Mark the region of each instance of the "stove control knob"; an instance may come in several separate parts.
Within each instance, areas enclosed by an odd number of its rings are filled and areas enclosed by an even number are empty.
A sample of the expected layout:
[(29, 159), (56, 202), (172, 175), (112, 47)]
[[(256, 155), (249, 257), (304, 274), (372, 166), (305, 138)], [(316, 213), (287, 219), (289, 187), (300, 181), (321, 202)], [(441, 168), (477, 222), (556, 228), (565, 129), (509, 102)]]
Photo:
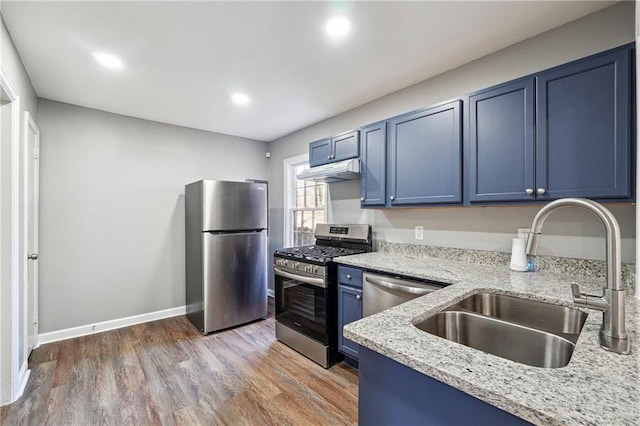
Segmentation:
[(280, 259), (276, 259), (275, 262), (276, 266), (281, 266), (281, 262), (282, 263)]
[(286, 260), (283, 261), (283, 266), (288, 266), (288, 261)]
[(314, 273), (318, 273), (318, 266), (313, 266), (313, 271)]
[(300, 266), (299, 262), (295, 262), (294, 267), (294, 268), (298, 269), (296, 268), (299, 268), (299, 264)]

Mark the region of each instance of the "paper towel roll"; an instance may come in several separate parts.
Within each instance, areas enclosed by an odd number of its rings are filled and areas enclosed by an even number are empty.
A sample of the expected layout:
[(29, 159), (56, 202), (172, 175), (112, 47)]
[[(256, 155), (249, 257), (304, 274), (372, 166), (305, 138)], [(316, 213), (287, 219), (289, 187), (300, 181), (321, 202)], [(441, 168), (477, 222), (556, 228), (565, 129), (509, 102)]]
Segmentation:
[(519, 238), (512, 238), (512, 249), (510, 265), (510, 269), (514, 271), (526, 272), (528, 268), (527, 256), (525, 251), (526, 247), (526, 240)]

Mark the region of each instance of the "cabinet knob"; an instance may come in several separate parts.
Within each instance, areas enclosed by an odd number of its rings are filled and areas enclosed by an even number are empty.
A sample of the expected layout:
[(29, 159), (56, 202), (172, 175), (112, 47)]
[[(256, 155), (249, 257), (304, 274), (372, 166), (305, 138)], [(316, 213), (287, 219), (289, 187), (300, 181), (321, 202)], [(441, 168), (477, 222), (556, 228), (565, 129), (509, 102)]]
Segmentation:
[(365, 197), (361, 197), (360, 200), (361, 201), (365, 201)]
[(392, 195), (388, 198), (392, 201), (396, 200), (394, 199), (396, 198)]
[(359, 294), (356, 295), (356, 300), (360, 300), (361, 299), (361, 295)]
[(330, 160), (331, 159), (331, 155), (328, 155), (327, 158), (328, 159)]
[(349, 274), (346, 275), (346, 276), (348, 280), (351, 280), (352, 276)]
[(537, 192), (538, 195), (542, 195), (546, 193), (546, 190), (543, 188), (538, 188), (536, 192)]
[(534, 192), (532, 188), (526, 188), (525, 191), (527, 195), (532, 195)]

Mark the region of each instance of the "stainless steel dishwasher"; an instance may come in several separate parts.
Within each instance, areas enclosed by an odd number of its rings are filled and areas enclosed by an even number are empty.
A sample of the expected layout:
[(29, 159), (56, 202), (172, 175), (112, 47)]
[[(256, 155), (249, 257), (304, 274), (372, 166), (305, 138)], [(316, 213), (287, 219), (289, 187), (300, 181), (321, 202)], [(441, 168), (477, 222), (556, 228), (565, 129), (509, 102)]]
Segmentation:
[(421, 296), (443, 288), (447, 284), (433, 283), (429, 283), (401, 278), (392, 277), (365, 272), (363, 275), (363, 317), (369, 316)]

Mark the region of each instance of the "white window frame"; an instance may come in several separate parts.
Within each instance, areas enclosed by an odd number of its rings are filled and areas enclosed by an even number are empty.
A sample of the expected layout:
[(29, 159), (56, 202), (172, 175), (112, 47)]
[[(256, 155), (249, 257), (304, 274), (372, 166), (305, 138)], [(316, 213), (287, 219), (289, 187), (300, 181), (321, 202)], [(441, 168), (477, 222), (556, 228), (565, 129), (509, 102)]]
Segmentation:
[[(291, 213), (295, 205), (295, 190), (296, 168), (303, 164), (308, 164), (309, 154), (301, 154), (296, 156), (288, 158), (283, 160), (284, 168), (284, 220), (283, 241), (285, 247), (292, 247), (295, 243), (293, 239), (293, 216)], [(324, 216), (326, 221), (327, 216), (328, 192), (328, 188), (325, 187), (325, 193)]]

